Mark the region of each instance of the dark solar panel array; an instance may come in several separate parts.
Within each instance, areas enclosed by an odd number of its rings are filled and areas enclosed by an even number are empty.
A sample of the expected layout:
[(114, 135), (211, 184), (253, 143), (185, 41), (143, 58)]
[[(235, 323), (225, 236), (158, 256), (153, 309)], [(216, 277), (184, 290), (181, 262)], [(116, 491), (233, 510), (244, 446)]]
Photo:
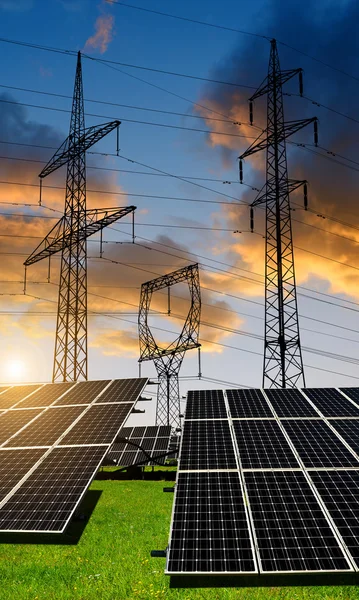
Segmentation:
[(340, 388), (340, 391), (344, 393), (347, 396), (353, 401), (358, 404), (359, 404), (359, 388), (355, 388), (352, 387), (348, 388)]
[[(169, 575), (204, 574), (241, 574), (258, 568), (258, 573), (294, 573), (351, 571), (359, 569), (359, 408), (339, 391), (331, 389), (226, 390), (223, 404), (219, 391), (193, 392), (188, 394), (186, 416), (183, 429), (174, 508), (170, 536), (166, 570)], [(350, 388), (342, 391), (355, 401), (359, 401), (359, 390)], [(245, 550), (246, 569), (234, 549)], [(228, 513), (223, 517), (222, 507), (228, 505)], [(236, 507), (240, 514), (231, 512)]]
[(358, 417), (359, 415), (359, 408), (357, 407), (340, 393), (339, 391), (333, 388), (324, 388), (320, 389), (316, 388), (306, 388), (304, 391), (305, 393), (325, 417), (339, 417), (343, 416), (351, 417), (349, 416)]
[(0, 395), (0, 409), (7, 409), (15, 405), (21, 400), (26, 398), (30, 394), (41, 387), (41, 386), (33, 384), (35, 385), (24, 385), (11, 387)]
[[(149, 426), (145, 427), (122, 428), (108, 454), (107, 457), (118, 465), (124, 467), (141, 464), (144, 465), (159, 464), (165, 464), (166, 456), (169, 450), (169, 446), (171, 434), (171, 426)], [(141, 446), (149, 455), (154, 457), (155, 462), (148, 459), (148, 456), (137, 446)], [(125, 441), (120, 441), (120, 438), (129, 440), (129, 444)]]
[(188, 392), (186, 408), (186, 420), (191, 419), (204, 419), (223, 418), (227, 418), (227, 414), (225, 404), (223, 392), (222, 390), (214, 390), (212, 391), (204, 390), (202, 391), (192, 391)]
[(260, 390), (252, 389), (245, 390), (237, 389), (226, 391), (227, 395), (230, 412), (232, 418), (262, 418), (266, 417), (273, 418), (273, 414), (265, 398)]
[(298, 389), (266, 389), (265, 393), (274, 409), (277, 416), (281, 418), (290, 417), (318, 417), (319, 413), (313, 407)]
[[(75, 384), (57, 384), (42, 386), (19, 386), (4, 392), (4, 404), (14, 406), (0, 413), (0, 531), (25, 531), (62, 532), (122, 425), (131, 411), (147, 381), (143, 379), (134, 384), (134, 380), (86, 382)], [(107, 403), (95, 403), (104, 388), (108, 393), (105, 399)]]

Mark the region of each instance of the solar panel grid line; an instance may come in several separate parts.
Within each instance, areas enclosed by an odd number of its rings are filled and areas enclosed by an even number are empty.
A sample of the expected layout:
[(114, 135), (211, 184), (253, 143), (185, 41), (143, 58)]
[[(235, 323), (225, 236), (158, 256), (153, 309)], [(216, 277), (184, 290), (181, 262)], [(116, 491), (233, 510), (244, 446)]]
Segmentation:
[(333, 520), (342, 538), (345, 549), (353, 564), (355, 570), (359, 572), (359, 517), (357, 508), (358, 504), (359, 484), (359, 471), (341, 470), (327, 471), (314, 471), (309, 473), (313, 483), (321, 499)]
[(358, 462), (358, 469), (359, 467), (359, 455), (346, 440), (335, 427), (333, 424), (333, 422), (327, 419), (324, 419), (329, 427), (339, 439), (342, 443), (351, 453)]
[[(296, 388), (287, 388), (283, 389), (279, 388), (271, 388), (269, 389), (262, 389), (261, 392), (265, 397), (273, 413), (277, 419), (286, 418), (295, 418), (299, 419), (306, 418), (319, 418), (322, 416), (316, 407), (302, 392), (303, 390)], [(285, 400), (283, 403), (283, 396), (285, 396)]]
[[(6, 412), (12, 408), (14, 408), (22, 402), (22, 401), (27, 399), (40, 389), (47, 384), (30, 384), (27, 386), (14, 386), (11, 388), (9, 388), (3, 392), (0, 397), (0, 407)], [(20, 398), (16, 400), (8, 406), (4, 406), (4, 399), (6, 405), (6, 394), (10, 395), (11, 392), (14, 395), (19, 388), (28, 387), (28, 388), (36, 386), (32, 391)]]
[[(309, 477), (304, 471), (286, 470), (276, 471), (247, 472), (244, 477), (245, 490), (252, 527), (260, 573), (264, 575), (273, 573), (290, 574), (325, 572), (354, 571), (353, 566), (343, 546), (342, 539), (333, 521), (330, 517), (316, 491)], [(281, 478), (286, 485), (286, 478), (296, 475), (297, 481), (297, 497), (293, 494), (294, 484), (288, 485), (280, 490)], [(322, 519), (325, 521), (331, 533), (327, 533), (331, 538), (331, 546), (324, 540)], [(255, 478), (264, 480), (265, 489), (260, 498), (260, 485), (256, 484)], [(271, 483), (278, 486), (279, 493), (271, 495)], [(255, 495), (257, 491), (259, 499), (258, 509), (255, 505)], [(268, 520), (261, 529), (261, 523), (268, 514)], [(300, 479), (303, 476), (308, 486), (306, 487)], [(282, 564), (282, 568), (277, 568), (278, 561)], [(316, 546), (310, 543), (314, 538)], [(268, 568), (275, 562), (273, 569)], [(294, 568), (285, 568), (292, 564)], [(336, 559), (337, 567), (333, 566)], [(298, 568), (302, 565), (307, 568)], [(269, 478), (266, 483), (265, 476)], [(265, 512), (264, 507), (269, 507)]]
[(262, 390), (256, 389), (226, 389), (227, 414), (229, 418), (245, 418), (276, 418), (276, 414)]
[(53, 405), (64, 396), (76, 387), (77, 383), (71, 382), (60, 382), (62, 383), (50, 384), (45, 384), (40, 388), (36, 390), (26, 398), (22, 399), (17, 405), (17, 408), (47, 408)]
[(359, 406), (359, 389), (357, 386), (356, 388), (350, 387), (342, 387), (337, 389), (339, 390), (339, 391), (351, 400), (354, 401), (355, 404)]
[[(43, 414), (44, 410), (40, 409), (36, 409), (35, 410), (39, 410), (42, 412), (40, 412), (33, 417), (30, 421), (26, 423), (4, 441), (0, 444), (0, 449), (4, 447), (9, 441), (15, 437), (21, 432), (26, 429), (28, 425), (32, 424), (34, 422)], [(23, 409), (23, 412), (30, 410), (34, 410), (34, 409)], [(7, 411), (9, 415), (13, 411)], [(17, 410), (18, 414), (21, 412)]]
[(340, 393), (350, 402), (358, 409), (359, 409), (359, 403), (357, 402), (347, 394), (344, 390), (340, 388), (336, 388), (339, 393)]
[(17, 491), (27, 480), (41, 463), (60, 442), (65, 436), (81, 418), (85, 412), (87, 412), (91, 406), (89, 404), (86, 408), (64, 432), (60, 436), (48, 449), (39, 459), (17, 484), (7, 495), (0, 503), (0, 510)]
[(94, 381), (79, 381), (75, 386), (71, 387), (69, 391), (54, 402), (54, 405), (59, 406), (66, 406), (83, 405), (87, 406), (95, 401), (105, 389), (111, 385), (114, 380), (96, 380)]
[[(62, 518), (63, 524), (59, 529), (51, 528), (53, 529), (45, 528), (44, 529), (38, 528), (23, 528), (19, 529), (7, 528), (1, 529), (1, 532), (6, 533), (22, 532), (26, 531), (26, 533), (54, 533), (63, 534), (69, 521), (79, 505), (84, 496), (96, 473), (100, 467), (106, 452), (106, 448), (103, 448), (103, 452), (98, 453), (100, 457), (97, 461), (95, 466), (91, 470), (92, 475), (87, 478), (87, 484), (82, 486), (83, 488), (82, 492), (72, 503), (72, 509), (67, 513), (66, 518)], [(1, 514), (1, 510), (4, 504), (0, 502), (0, 516)], [(52, 449), (55, 453), (59, 448)], [(49, 479), (49, 484), (51, 484), (51, 479)], [(5, 510), (7, 507), (7, 503), (5, 505)], [(78, 460), (82, 460), (80, 456)], [(43, 459), (40, 464), (44, 462)], [(0, 518), (0, 525), (1, 523), (1, 516)], [(34, 469), (32, 473), (36, 471)]]
[(355, 416), (359, 417), (359, 407), (354, 402), (348, 401), (350, 400), (336, 388), (306, 388), (305, 390), (301, 390), (301, 392), (309, 401), (323, 418), (326, 418), (332, 416)]
[(333, 428), (337, 436), (342, 440), (344, 445), (347, 446), (350, 451), (355, 453), (354, 454), (358, 461), (359, 459), (359, 420), (351, 419), (340, 420), (336, 419), (332, 419), (329, 423), (331, 428)]

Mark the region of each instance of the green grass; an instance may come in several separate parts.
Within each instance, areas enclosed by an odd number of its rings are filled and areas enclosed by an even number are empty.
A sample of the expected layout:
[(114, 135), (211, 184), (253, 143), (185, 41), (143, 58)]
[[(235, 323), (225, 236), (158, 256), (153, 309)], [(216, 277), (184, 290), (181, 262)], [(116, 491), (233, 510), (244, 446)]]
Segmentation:
[[(151, 549), (164, 549), (167, 544), (173, 494), (163, 494), (164, 481), (121, 481), (95, 480), (90, 489), (101, 491), (101, 496), (77, 543), (71, 546), (71, 535), (65, 538), (69, 544), (1, 543), (0, 548), (0, 600), (93, 600), (178, 599), (245, 600), (268, 599), (272, 600), (283, 599), (331, 600), (338, 599), (353, 600), (359, 598), (359, 587), (353, 586), (331, 587), (290, 587), (227, 589), (169, 589), (169, 578), (164, 575), (165, 559), (150, 558)], [(74, 535), (84, 525), (77, 523), (70, 527), (70, 534)], [(9, 539), (2, 537), (0, 542)]]

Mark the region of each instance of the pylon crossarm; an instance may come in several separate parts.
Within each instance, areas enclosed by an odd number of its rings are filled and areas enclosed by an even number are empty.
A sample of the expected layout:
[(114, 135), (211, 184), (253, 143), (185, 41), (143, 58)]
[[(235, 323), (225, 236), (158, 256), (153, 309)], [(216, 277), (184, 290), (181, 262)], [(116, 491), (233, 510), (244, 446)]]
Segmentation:
[[(285, 180), (280, 184), (279, 189), (279, 193), (282, 197), (283, 194), (289, 194), (291, 193), (303, 185), (304, 185), (308, 182), (305, 180), (290, 180), (289, 178), (288, 182)], [(268, 201), (276, 199), (277, 191), (278, 190), (274, 189), (269, 193), (266, 191), (262, 192), (266, 187), (266, 183), (253, 202), (252, 201), (251, 207), (255, 207), (264, 204)]]
[(68, 163), (69, 160), (73, 159), (78, 155), (83, 153), (113, 130), (120, 125), (120, 121), (116, 120), (110, 122), (85, 129), (84, 133), (77, 139), (73, 139), (73, 135), (69, 135), (38, 176), (42, 179), (44, 178), (62, 166)]
[[(290, 70), (284, 70), (280, 72), (277, 77), (277, 84), (282, 85), (294, 77), (302, 72), (301, 68)], [(255, 93), (251, 97), (248, 101), (252, 102), (262, 96), (268, 94), (273, 84), (268, 84), (268, 77), (266, 77)]]
[[(24, 263), (25, 267), (31, 265), (37, 262), (84, 240), (103, 229), (114, 222), (134, 211), (136, 207), (131, 206), (119, 209), (117, 208), (109, 209), (95, 209), (86, 211), (86, 216), (90, 219), (83, 228), (74, 227), (66, 222), (66, 216), (62, 217), (59, 221)], [(105, 213), (104, 216), (96, 221), (94, 220), (100, 213)]]

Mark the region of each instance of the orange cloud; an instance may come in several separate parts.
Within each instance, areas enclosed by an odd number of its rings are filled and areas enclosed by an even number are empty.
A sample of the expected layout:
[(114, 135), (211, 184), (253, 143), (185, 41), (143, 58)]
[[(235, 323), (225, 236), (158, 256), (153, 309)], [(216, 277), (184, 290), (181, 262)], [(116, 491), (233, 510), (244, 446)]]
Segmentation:
[(109, 43), (113, 40), (113, 35), (114, 17), (111, 15), (102, 15), (97, 18), (95, 25), (95, 31), (94, 35), (87, 39), (84, 49), (97, 49), (102, 54), (107, 50)]

